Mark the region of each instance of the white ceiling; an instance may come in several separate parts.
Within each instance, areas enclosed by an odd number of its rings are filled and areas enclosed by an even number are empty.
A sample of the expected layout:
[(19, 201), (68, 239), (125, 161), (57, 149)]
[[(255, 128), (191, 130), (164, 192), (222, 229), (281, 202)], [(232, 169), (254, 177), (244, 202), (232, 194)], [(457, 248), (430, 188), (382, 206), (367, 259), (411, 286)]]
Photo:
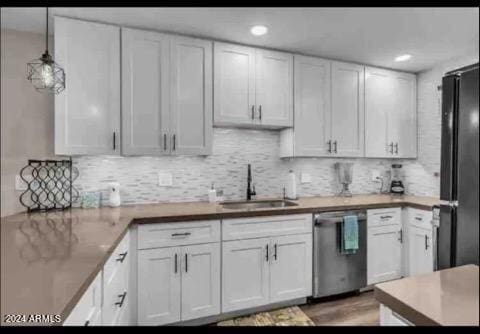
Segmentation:
[[(473, 8), (50, 8), (50, 16), (59, 15), (147, 29), (174, 32), (216, 39), (280, 49), (323, 57), (415, 72), (431, 68), (437, 63), (459, 56), (479, 54), (479, 8)], [(2, 8), (1, 18), (2, 28), (41, 32), (45, 29), (45, 8)], [(268, 35), (254, 38), (249, 32), (249, 28), (256, 24), (263, 24), (269, 28)], [(411, 54), (412, 60), (401, 63), (394, 62), (395, 56), (406, 53)]]

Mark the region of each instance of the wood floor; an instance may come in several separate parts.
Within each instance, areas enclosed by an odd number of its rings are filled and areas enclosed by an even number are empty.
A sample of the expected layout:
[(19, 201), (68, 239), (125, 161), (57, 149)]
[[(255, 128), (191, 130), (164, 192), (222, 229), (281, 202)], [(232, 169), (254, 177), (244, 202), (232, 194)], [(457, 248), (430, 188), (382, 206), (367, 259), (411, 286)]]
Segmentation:
[(368, 291), (360, 294), (347, 296), (332, 300), (315, 301), (309, 304), (300, 306), (303, 312), (317, 325), (341, 325), (345, 326), (352, 325), (360, 326), (364, 325), (375, 326), (379, 326), (379, 304), (374, 298), (373, 291)]

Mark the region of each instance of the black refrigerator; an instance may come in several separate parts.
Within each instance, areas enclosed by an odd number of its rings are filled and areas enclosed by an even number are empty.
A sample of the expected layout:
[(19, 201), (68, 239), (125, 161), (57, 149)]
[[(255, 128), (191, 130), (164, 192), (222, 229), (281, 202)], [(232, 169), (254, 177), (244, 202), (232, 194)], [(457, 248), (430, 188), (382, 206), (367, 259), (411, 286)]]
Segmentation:
[(478, 63), (446, 73), (442, 82), (442, 120), (440, 194), (440, 223), (438, 229), (437, 254), (438, 269), (442, 269), (467, 264), (479, 264), (479, 68)]

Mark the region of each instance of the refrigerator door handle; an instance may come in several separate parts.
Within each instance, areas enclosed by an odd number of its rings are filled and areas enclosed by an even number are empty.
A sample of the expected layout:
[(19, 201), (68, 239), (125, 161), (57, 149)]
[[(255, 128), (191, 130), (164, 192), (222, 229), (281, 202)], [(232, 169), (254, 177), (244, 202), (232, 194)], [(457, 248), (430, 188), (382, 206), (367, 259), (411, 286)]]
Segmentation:
[(440, 200), (440, 205), (442, 206), (446, 206), (454, 208), (458, 207), (458, 201), (452, 201), (444, 200)]

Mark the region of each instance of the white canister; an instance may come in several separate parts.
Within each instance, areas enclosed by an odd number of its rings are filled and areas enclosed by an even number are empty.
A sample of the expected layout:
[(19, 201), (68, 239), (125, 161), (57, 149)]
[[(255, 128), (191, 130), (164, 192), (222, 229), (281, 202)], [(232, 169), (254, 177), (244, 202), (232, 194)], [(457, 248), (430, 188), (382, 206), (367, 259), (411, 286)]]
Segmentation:
[(113, 182), (108, 184), (109, 188), (109, 206), (113, 207), (117, 207), (120, 206), (121, 202), (120, 195), (120, 184), (117, 182)]

